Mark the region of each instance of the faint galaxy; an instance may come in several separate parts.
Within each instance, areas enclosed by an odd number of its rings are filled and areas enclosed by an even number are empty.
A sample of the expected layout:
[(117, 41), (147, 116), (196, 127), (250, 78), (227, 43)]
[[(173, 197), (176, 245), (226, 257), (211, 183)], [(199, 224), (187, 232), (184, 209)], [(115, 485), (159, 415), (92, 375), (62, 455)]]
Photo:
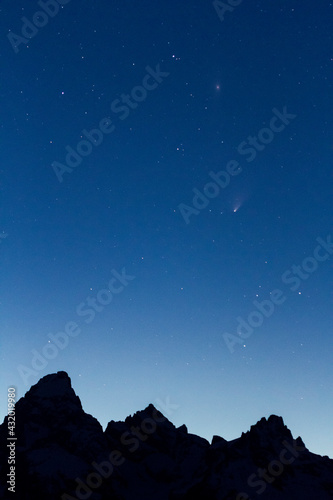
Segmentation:
[[(110, 419), (120, 420), (160, 399), (179, 406), (169, 418), (178, 426), (186, 423), (190, 432), (211, 439), (214, 433), (233, 440), (263, 416), (281, 415), (291, 431), (299, 433), (310, 451), (333, 457), (331, 436), (332, 395), (332, 88), (332, 4), (325, 1), (308, 10), (296, 2), (243, 2), (223, 15), (210, 3), (195, 0), (189, 5), (174, 1), (66, 2), (51, 16), (38, 17), (39, 3), (1, 1), (2, 22), (1, 83), (1, 210), (0, 233), (1, 290), (1, 378), (3, 392), (16, 385), (19, 398), (46, 373), (67, 370), (85, 411), (96, 416), (104, 427)], [(5, 395), (0, 402), (3, 418), (6, 413)]]

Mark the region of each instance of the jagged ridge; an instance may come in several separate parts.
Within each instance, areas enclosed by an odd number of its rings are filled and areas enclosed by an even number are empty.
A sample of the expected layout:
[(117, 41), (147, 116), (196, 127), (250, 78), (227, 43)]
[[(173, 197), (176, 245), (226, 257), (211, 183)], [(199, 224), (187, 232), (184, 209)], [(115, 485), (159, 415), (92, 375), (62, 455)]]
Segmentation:
[[(104, 433), (98, 420), (84, 412), (79, 397), (74, 393), (68, 373), (60, 372), (44, 377), (16, 403), (16, 500), (27, 500), (47, 498), (53, 500), (89, 499), (94, 500), (156, 500), (194, 500), (199, 499), (216, 500), (260, 498), (274, 500), (316, 499), (323, 500), (333, 498), (333, 460), (313, 454), (305, 446), (301, 438), (294, 439), (281, 417), (272, 414), (268, 419), (263, 418), (237, 439), (229, 442), (215, 435), (211, 443), (198, 436), (189, 434), (185, 425), (177, 428), (152, 405), (126, 418), (124, 422), (110, 421)], [(7, 416), (0, 428), (0, 498), (13, 498), (7, 488)]]

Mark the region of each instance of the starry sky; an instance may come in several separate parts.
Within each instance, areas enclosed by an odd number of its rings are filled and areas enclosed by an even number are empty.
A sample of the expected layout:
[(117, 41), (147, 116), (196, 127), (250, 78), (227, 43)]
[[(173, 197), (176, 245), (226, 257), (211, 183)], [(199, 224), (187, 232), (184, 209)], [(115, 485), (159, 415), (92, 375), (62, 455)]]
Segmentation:
[(1, 414), (5, 417), (7, 387), (16, 386), (18, 399), (45, 374), (67, 370), (85, 411), (94, 415), (104, 427), (110, 419), (121, 420), (152, 402), (177, 426), (185, 423), (190, 431), (210, 440), (215, 433), (229, 440), (238, 437), (263, 416), (281, 415), (296, 438), (300, 434), (309, 450), (333, 458), (331, 419), (333, 411), (332, 369), (332, 152), (332, 2), (326, 1), (305, 8), (300, 0), (237, 2), (178, 1), (74, 0), (27, 2), (1, 1), (1, 201), (0, 240)]

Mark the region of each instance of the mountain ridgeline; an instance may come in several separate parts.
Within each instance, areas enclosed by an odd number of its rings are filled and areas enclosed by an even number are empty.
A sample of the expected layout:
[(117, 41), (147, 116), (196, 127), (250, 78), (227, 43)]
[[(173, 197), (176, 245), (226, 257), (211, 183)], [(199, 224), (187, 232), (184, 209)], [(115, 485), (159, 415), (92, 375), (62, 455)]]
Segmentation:
[[(60, 372), (44, 377), (17, 402), (15, 412), (15, 440), (8, 435), (8, 416), (0, 427), (0, 498), (20, 500), (191, 500), (251, 500), (259, 498), (273, 500), (328, 500), (333, 498), (333, 460), (311, 453), (300, 438), (294, 439), (281, 417), (272, 415), (267, 419), (263, 418), (235, 440), (229, 441), (215, 435), (211, 443), (201, 437), (188, 433), (186, 425), (176, 428), (153, 404), (122, 421), (110, 421), (105, 431), (95, 418), (84, 412), (79, 398), (72, 388), (68, 373)], [(10, 466), (11, 446), (15, 452)]]

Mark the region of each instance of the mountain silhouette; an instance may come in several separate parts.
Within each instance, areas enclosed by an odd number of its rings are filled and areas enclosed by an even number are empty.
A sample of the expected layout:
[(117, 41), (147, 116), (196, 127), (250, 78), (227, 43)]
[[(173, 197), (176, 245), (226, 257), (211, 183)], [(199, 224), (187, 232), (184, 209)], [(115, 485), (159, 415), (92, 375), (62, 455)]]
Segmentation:
[[(229, 441), (215, 435), (210, 443), (201, 437), (188, 433), (185, 424), (177, 428), (152, 404), (122, 421), (110, 421), (105, 431), (94, 417), (84, 412), (79, 398), (73, 389), (67, 372), (59, 372), (44, 377), (17, 402), (15, 412), (15, 440), (8, 435), (8, 416), (0, 427), (0, 499), (33, 500), (227, 500), (267, 499), (274, 500), (326, 500), (333, 498), (333, 460), (311, 453), (300, 438), (294, 439), (280, 416), (271, 415), (268, 419), (263, 418), (235, 440)], [(9, 462), (10, 455), (15, 461), (15, 486), (11, 488)]]

